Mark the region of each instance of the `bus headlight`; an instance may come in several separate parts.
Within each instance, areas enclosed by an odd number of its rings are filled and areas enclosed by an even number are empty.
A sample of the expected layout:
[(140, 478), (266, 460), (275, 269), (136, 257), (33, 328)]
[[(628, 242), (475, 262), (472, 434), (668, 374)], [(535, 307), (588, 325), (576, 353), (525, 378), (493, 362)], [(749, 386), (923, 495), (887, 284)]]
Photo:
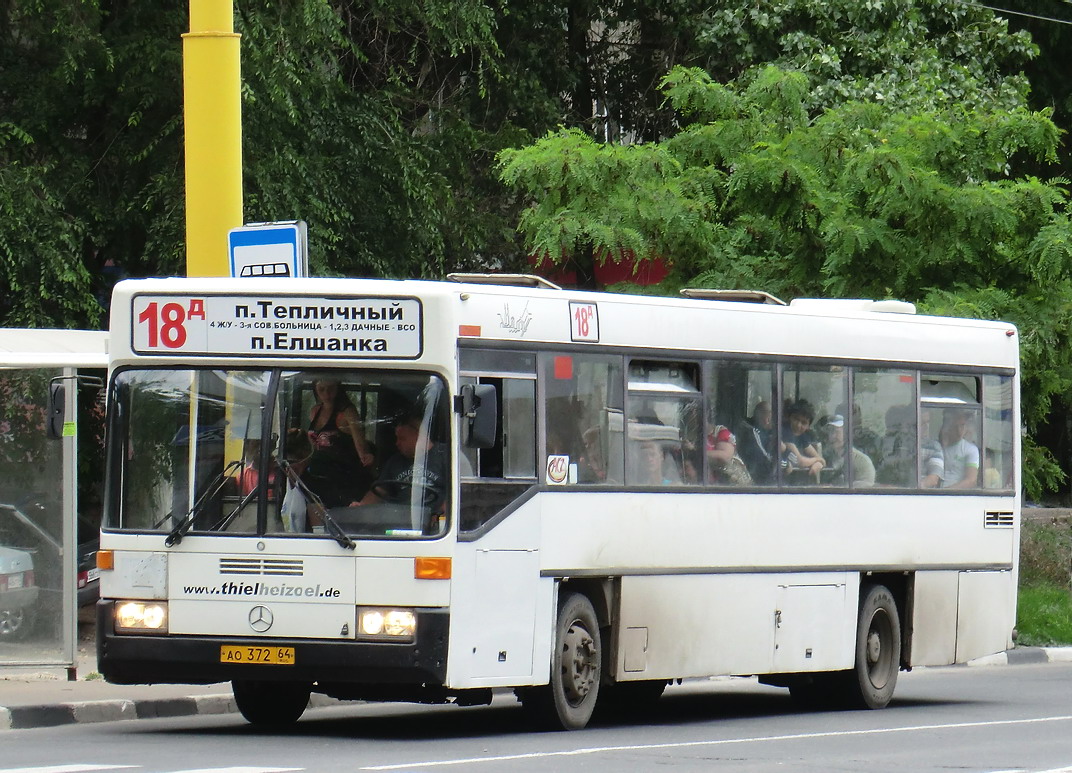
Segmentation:
[(139, 633), (168, 633), (168, 613), (167, 604), (163, 602), (148, 602), (129, 601), (116, 604), (114, 620), (116, 632)]
[(393, 641), (411, 640), (415, 637), (416, 621), (416, 615), (413, 610), (405, 609), (381, 608), (358, 608), (358, 638), (395, 640)]

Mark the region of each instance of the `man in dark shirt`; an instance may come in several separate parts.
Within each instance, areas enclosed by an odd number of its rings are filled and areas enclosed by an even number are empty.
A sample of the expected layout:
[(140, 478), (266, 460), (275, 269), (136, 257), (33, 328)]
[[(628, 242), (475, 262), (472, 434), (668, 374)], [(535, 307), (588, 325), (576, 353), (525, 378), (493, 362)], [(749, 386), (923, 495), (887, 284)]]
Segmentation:
[(776, 458), (775, 449), (775, 439), (772, 412), (769, 402), (762, 400), (756, 404), (752, 418), (745, 421), (737, 434), (738, 441), (737, 452), (747, 467), (754, 483), (758, 485), (769, 485), (772, 481)]
[(441, 446), (435, 444), (426, 436), (421, 437), (421, 416), (410, 416), (399, 421), (395, 428), (395, 436), (397, 452), (386, 461), (377, 480), (358, 504), (365, 505), (381, 502), (400, 503), (410, 503), (414, 487), (418, 487), (417, 501), (432, 509), (433, 512), (440, 510), (445, 500), (447, 489), (447, 461)]

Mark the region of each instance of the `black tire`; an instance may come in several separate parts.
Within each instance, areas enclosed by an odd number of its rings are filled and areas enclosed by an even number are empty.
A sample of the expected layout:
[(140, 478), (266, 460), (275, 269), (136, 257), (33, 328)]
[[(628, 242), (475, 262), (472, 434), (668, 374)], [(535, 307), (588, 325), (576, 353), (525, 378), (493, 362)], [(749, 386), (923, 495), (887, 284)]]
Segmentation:
[(590, 720), (598, 700), (602, 670), (602, 641), (597, 616), (589, 599), (582, 594), (572, 593), (565, 596), (560, 603), (555, 636), (555, 648), (552, 655), (550, 681), (548, 686), (519, 689), (516, 693), (529, 717), (540, 725), (553, 729), (576, 730), (584, 728)]
[(893, 696), (900, 667), (901, 651), (901, 627), (896, 603), (890, 590), (880, 584), (864, 588), (859, 609), (854, 670), (846, 674), (847, 681), (845, 696), (849, 705), (854, 708), (881, 709), (888, 705)]
[(17, 609), (0, 609), (0, 642), (6, 641), (10, 642), (21, 641), (27, 638), (33, 627), (34, 621), (34, 609), (27, 607)]
[(232, 680), (232, 688), (236, 704), (243, 717), (252, 724), (263, 728), (281, 729), (293, 725), (302, 715), (308, 704), (311, 692), (311, 685), (303, 683), (239, 680)]

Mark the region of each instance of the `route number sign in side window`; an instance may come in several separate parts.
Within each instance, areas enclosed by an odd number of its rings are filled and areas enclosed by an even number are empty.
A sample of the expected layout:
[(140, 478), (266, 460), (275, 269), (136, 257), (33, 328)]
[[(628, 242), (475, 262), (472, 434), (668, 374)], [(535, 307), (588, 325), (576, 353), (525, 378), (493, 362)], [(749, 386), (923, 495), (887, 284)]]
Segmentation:
[(571, 337), (573, 341), (582, 341), (599, 342), (599, 331), (597, 305), (593, 303), (572, 302), (569, 304), (571, 319)]

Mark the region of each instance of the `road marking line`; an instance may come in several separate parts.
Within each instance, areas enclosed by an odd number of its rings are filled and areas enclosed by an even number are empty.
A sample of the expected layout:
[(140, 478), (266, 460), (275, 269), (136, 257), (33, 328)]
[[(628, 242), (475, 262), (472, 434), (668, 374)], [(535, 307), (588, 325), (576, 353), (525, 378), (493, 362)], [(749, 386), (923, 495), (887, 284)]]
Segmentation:
[(9, 768), (0, 769), (0, 773), (87, 773), (91, 771), (127, 769), (141, 767), (136, 765), (110, 765), (88, 764), (68, 764), (64, 765), (33, 767)]
[[(305, 768), (284, 768), (270, 767), (241, 766), (237, 767), (208, 768), (196, 769), (186, 769), (179, 771), (175, 771), (172, 773), (292, 773), (305, 770)], [(4, 771), (0, 771), (0, 773), (5, 773)]]
[(431, 767), (440, 767), (544, 758), (577, 756), (613, 752), (628, 752), (663, 749), (679, 749), (749, 743), (827, 738), (965, 728), (990, 727), (1068, 721), (1072, 721), (1072, 714), (1062, 716), (1015, 720), (1001, 720), (858, 730), (824, 732), (700, 741), (581, 748), (572, 750), (530, 753), (489, 757), (439, 760), (362, 767), (357, 769), (365, 771), (385, 771)]

